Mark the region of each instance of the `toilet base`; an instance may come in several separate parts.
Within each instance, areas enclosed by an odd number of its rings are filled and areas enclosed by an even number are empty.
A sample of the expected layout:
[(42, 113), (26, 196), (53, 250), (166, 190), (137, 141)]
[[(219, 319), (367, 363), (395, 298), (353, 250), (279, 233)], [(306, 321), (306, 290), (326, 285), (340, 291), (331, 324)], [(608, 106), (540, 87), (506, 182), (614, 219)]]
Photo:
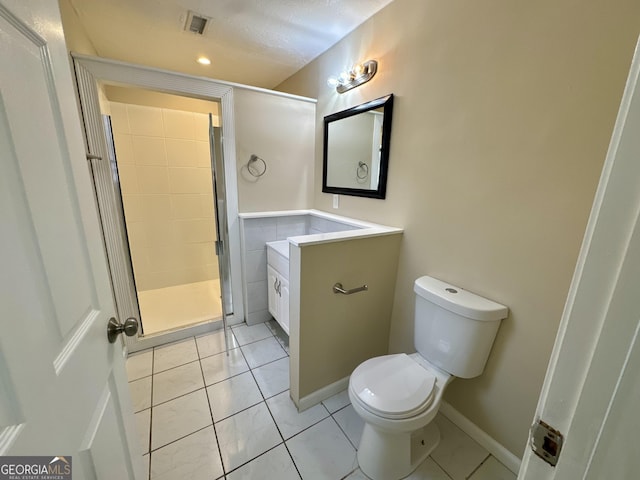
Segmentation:
[(440, 431), (433, 421), (417, 431), (402, 433), (392, 433), (378, 429), (366, 422), (357, 455), (360, 468), (371, 480), (399, 480), (411, 474), (430, 454), (438, 446), (440, 439)]

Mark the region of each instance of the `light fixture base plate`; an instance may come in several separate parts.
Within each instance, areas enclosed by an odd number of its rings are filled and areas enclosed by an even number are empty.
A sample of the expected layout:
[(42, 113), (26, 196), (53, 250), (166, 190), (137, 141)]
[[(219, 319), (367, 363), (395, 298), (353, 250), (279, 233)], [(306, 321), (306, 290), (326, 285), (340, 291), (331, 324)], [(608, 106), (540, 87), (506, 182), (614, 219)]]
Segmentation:
[(359, 76), (353, 79), (346, 83), (342, 84), (338, 84), (336, 87), (336, 91), (342, 94), (371, 80), (377, 71), (378, 63), (376, 60), (369, 60), (363, 64), (363, 73)]

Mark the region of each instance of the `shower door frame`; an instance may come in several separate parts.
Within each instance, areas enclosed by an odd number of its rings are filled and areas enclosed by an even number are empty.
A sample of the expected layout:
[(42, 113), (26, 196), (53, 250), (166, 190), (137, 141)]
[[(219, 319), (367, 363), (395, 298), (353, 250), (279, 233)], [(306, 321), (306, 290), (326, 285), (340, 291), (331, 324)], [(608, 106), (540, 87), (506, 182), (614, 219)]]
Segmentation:
[[(98, 83), (102, 82), (158, 91), (171, 94), (219, 102), (222, 132), (222, 149), (224, 153), (226, 208), (229, 244), (228, 248), (231, 271), (231, 290), (233, 298), (234, 313), (225, 317), (229, 325), (244, 322), (243, 297), (241, 271), (240, 238), (236, 161), (235, 128), (233, 101), (233, 84), (117, 61), (72, 53), (85, 127), (88, 157), (98, 157), (108, 161), (109, 155), (98, 99)], [(128, 351), (133, 352), (217, 329), (217, 322), (208, 322), (203, 324), (148, 336), (123, 337)], [(131, 285), (114, 285), (114, 295), (121, 320), (138, 311), (136, 292)], [(122, 277), (127, 272), (112, 272), (112, 277)], [(109, 232), (104, 231), (105, 243)], [(91, 162), (102, 161), (94, 158)]]

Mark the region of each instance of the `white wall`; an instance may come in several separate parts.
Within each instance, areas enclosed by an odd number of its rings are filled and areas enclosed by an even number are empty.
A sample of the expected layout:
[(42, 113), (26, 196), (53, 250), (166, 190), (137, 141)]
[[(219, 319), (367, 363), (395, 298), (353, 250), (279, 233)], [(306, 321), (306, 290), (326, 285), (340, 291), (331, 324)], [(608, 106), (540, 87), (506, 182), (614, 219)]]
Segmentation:
[[(305, 209), (311, 207), (313, 196), (315, 116), (315, 103), (250, 90), (234, 89), (239, 206), (239, 212), (253, 212), (279, 210)], [(258, 178), (251, 176), (245, 166), (253, 153), (266, 161), (267, 169), (265, 174)], [(262, 165), (255, 166), (261, 169)]]

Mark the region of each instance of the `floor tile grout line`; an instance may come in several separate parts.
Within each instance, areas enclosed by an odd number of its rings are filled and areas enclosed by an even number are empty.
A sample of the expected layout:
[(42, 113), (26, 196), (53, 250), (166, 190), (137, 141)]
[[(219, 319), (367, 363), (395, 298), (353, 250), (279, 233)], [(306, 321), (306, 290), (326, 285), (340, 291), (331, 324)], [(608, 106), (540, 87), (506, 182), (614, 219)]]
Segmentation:
[[(357, 467), (339, 480), (345, 480), (350, 476), (356, 472), (356, 471), (360, 469), (359, 465), (358, 467)], [(364, 476), (364, 472), (362, 472), (363, 474)], [(366, 477), (367, 479), (370, 477)]]
[(238, 414), (242, 413), (250, 409), (259, 405), (265, 401), (261, 400), (256, 403), (237, 411), (232, 414), (218, 420), (214, 420), (214, 424), (218, 424), (233, 417)]
[(431, 459), (449, 478), (453, 480), (453, 476), (439, 463), (433, 456), (432, 457), (433, 451), (428, 455), (427, 459)]
[[(253, 370), (249, 365), (249, 370), (259, 392), (262, 398), (262, 402), (265, 402), (265, 406), (266, 404), (266, 400), (265, 396), (260, 388), (260, 387), (253, 372)], [(243, 351), (241, 349), (241, 353), (248, 366), (249, 364)], [(258, 368), (260, 367), (255, 367)]]
[(337, 413), (347, 408), (349, 405), (346, 406), (340, 409), (333, 414), (329, 414), (334, 420), (338, 426), (338, 427), (342, 432), (345, 436), (351, 445), (353, 446), (357, 453), (358, 448), (353, 442), (349, 436), (334, 416), (336, 412)]
[[(255, 340), (242, 344), (240, 344), (240, 342), (234, 332), (234, 336), (235, 336), (239, 346), (243, 346), (258, 342), (269, 338), (269, 336)], [(265, 326), (269, 332), (270, 336), (275, 336), (271, 330), (265, 325)], [(232, 333), (234, 328), (235, 327), (239, 327), (243, 326), (243, 324), (239, 324), (232, 327)], [(245, 321), (245, 325), (249, 328), (253, 326), (246, 325)], [(267, 322), (262, 322), (263, 325)]]
[(265, 455), (278, 447), (285, 444), (282, 442), (268, 449), (255, 457), (254, 457), (231, 470), (224, 475), (227, 475), (233, 473), (257, 459)]
[[(247, 364), (251, 370), (259, 368), (282, 359), (285, 358), (290, 358), (290, 356), (287, 352), (282, 349), (285, 355), (283, 356), (259, 365), (254, 366), (252, 367), (249, 363), (245, 354), (244, 349), (243, 351), (241, 346), (240, 348), (244, 358), (247, 363)], [(281, 345), (280, 348), (282, 348)]]
[(347, 440), (349, 444), (353, 446), (355, 451), (356, 457), (356, 463), (357, 461), (357, 452), (358, 450), (353, 444), (346, 433), (341, 427), (339, 423), (333, 416), (333, 414), (331, 414), (330, 417), (334, 422), (338, 428), (343, 434)]
[(137, 381), (145, 379), (152, 376), (153, 374), (154, 373), (137, 378), (129, 380), (128, 381), (127, 383), (129, 384)]
[(206, 390), (207, 386), (203, 386), (205, 387), (200, 387), (196, 389), (179, 395), (168, 400), (166, 400), (156, 405), (152, 405), (152, 407), (158, 407), (166, 404), (174, 400), (176, 400), (197, 392), (204, 389)]
[[(285, 441), (285, 446), (291, 457), (297, 470), (297, 465), (293, 459), (293, 457), (290, 452), (287, 443), (296, 437), (316, 426), (322, 422), (326, 420), (331, 418), (337, 425), (337, 420), (333, 419), (332, 414), (329, 413), (326, 417), (323, 418), (293, 435), (286, 440)], [(338, 427), (343, 433), (351, 445), (354, 445), (350, 441), (348, 437), (342, 430), (338, 423)], [(347, 476), (349, 475), (359, 468), (359, 466), (354, 469), (354, 470), (350, 472)], [(357, 460), (357, 450), (354, 446), (356, 453), (356, 462)], [(301, 478), (303, 477), (298, 470), (298, 472)]]
[[(227, 353), (225, 352), (227, 351), (223, 350), (219, 352), (218, 352), (208, 355), (203, 356), (198, 359), (199, 360), (209, 359), (209, 358), (223, 354)], [(229, 348), (229, 352), (240, 348), (239, 344), (238, 346), (231, 348)]]
[[(276, 337), (277, 340), (278, 336), (277, 333), (273, 331), (270, 327), (266, 326), (267, 325), (265, 324), (269, 322), (263, 322), (261, 323), (266, 327), (269, 332), (270, 336)], [(268, 339), (270, 337), (265, 337), (260, 339), (254, 340), (243, 345), (240, 346), (243, 346), (251, 343), (255, 343), (262, 340)], [(238, 324), (233, 326), (232, 329), (235, 328), (243, 326), (242, 324)], [(247, 326), (249, 328), (254, 326), (256, 325)], [(260, 324), (255, 324), (258, 325)]]
[[(252, 370), (261, 368), (265, 366), (276, 362), (281, 360), (285, 358), (289, 358), (290, 356), (287, 354), (286, 356), (278, 358), (274, 360), (272, 360), (254, 367), (249, 366), (250, 369)], [(244, 354), (244, 352), (242, 352), (245, 359), (245, 363), (246, 362), (246, 358)], [(247, 361), (247, 365), (249, 365), (248, 363)]]
[[(253, 369), (250, 369), (251, 374), (260, 392), (263, 397), (263, 401), (268, 412), (271, 417), (273, 422), (285, 448), (301, 480), (302, 476), (296, 463), (295, 462), (287, 445), (283, 435), (274, 417), (263, 393), (262, 392), (253, 372)], [(244, 358), (244, 352), (240, 351), (242, 352)]]
[(154, 372), (151, 376), (162, 374), (185, 366), (196, 362), (200, 360), (199, 358), (194, 360), (188, 361), (179, 365), (174, 366), (164, 370), (158, 372)]
[[(274, 424), (282, 440), (282, 444), (283, 444), (301, 480), (302, 476), (296, 463), (290, 451), (283, 434), (269, 406), (265, 398), (264, 402), (268, 412), (271, 417)], [(254, 378), (255, 381), (255, 375)], [(272, 398), (274, 397), (269, 397)]]
[[(323, 421), (326, 420), (331, 417), (331, 414), (328, 414), (328, 415), (308, 426), (304, 428), (290, 437), (285, 440), (285, 443), (293, 439), (293, 438), (298, 436), (304, 432), (316, 426)], [(268, 408), (268, 403), (267, 406)], [(277, 427), (277, 422), (276, 425)]]
[[(201, 373), (203, 382), (205, 385), (204, 389), (208, 404), (209, 408), (210, 415), (218, 452), (218, 456), (222, 467), (223, 478), (226, 478), (226, 470), (222, 456), (220, 444), (217, 432), (213, 415), (213, 411), (208, 391), (206, 387), (206, 381), (204, 375), (204, 371), (202, 365), (201, 360), (199, 360)], [(199, 357), (199, 351), (198, 346), (196, 341), (196, 351)]]
[(288, 355), (289, 355), (284, 348), (278, 339), (275, 335), (270, 335), (272, 336), (268, 337), (252, 342), (243, 345), (239, 345), (239, 348), (245, 347), (267, 340), (274, 339), (280, 348)]
[(470, 479), (477, 471), (491, 456), (491, 455), (489, 452), (486, 457), (466, 476), (466, 479)]
[(200, 432), (212, 426), (212, 424), (208, 424), (208, 425), (199, 428), (191, 432), (164, 444), (150, 451), (150, 453), (155, 453), (164, 448), (175, 443), (184, 439), (192, 435)]
[(298, 467), (289, 449), (289, 447), (286, 443), (286, 442), (287, 441), (283, 442), (285, 448), (294, 466), (294, 467), (300, 478), (301, 480), (302, 478), (302, 476)]
[(128, 382), (128, 384), (134, 383), (137, 382), (148, 379), (153, 376), (151, 375), (143, 377), (139, 379), (138, 379)]
[[(229, 350), (233, 350), (240, 347), (236, 337), (233, 332), (232, 327), (226, 327), (230, 330), (231, 338), (231, 344), (236, 346), (229, 348)], [(215, 335), (222, 332), (222, 329), (218, 329), (218, 330), (204, 334), (195, 337), (196, 347), (198, 344), (198, 339), (206, 337)], [(197, 349), (200, 360), (226, 352), (226, 342), (225, 344), (225, 348), (219, 352), (213, 353), (209, 355), (200, 356), (199, 348)]]
[(268, 398), (272, 398), (280, 394), (289, 389), (290, 386), (286, 389), (280, 392), (278, 392), (268, 397), (266, 397), (264, 393), (260, 387), (260, 384), (258, 383), (253, 370), (262, 368), (267, 365), (272, 364), (281, 360), (285, 358), (290, 359), (290, 356), (285, 350), (286, 356), (268, 362), (258, 366), (252, 368), (248, 363), (244, 352), (241, 348), (241, 353), (247, 364), (257, 385), (259, 390), (262, 395), (265, 402)]

